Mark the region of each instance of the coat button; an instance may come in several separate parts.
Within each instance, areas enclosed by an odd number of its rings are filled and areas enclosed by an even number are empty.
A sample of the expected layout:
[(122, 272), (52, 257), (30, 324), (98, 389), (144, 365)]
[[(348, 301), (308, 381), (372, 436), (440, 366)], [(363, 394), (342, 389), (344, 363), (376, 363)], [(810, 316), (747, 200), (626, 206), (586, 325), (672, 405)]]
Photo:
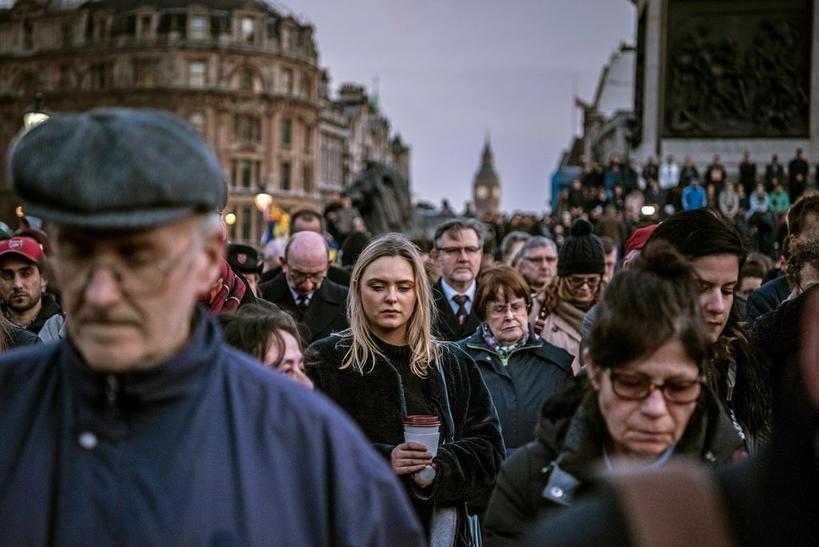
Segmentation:
[(81, 432), (78, 438), (78, 442), (81, 447), (87, 450), (91, 450), (95, 448), (98, 444), (98, 440), (95, 434), (89, 431)]
[(550, 493), (553, 497), (558, 498), (559, 498), (563, 497), (564, 493), (562, 489), (556, 486), (551, 488)]

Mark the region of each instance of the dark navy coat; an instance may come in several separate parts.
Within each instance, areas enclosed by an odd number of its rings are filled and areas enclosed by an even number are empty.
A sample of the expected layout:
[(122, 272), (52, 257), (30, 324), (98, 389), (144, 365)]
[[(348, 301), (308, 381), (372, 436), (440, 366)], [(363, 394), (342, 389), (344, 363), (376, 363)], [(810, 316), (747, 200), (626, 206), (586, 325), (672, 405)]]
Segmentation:
[(224, 345), (213, 321), (200, 315), (190, 341), (171, 361), (145, 371), (103, 375), (89, 369), (69, 340), (4, 354), (0, 363), (0, 545), (283, 545), (422, 545), (424, 536), (400, 484), (384, 460), (367, 444), (360, 432), (327, 401)]
[(500, 421), (504, 442), (507, 449), (516, 449), (535, 439), (535, 429), (543, 402), (557, 392), (572, 375), (571, 365), (573, 358), (568, 352), (547, 342), (533, 332), (530, 326), (527, 342), (512, 352), (505, 361), (484, 342), (479, 327), (472, 336), (458, 342), (459, 346), (474, 359), (488, 388)]

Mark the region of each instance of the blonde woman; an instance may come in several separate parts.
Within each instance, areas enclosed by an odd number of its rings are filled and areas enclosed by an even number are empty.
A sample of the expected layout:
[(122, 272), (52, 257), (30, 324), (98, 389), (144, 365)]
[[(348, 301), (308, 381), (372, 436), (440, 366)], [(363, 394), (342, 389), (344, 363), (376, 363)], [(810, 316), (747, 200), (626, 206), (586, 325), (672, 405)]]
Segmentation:
[[(488, 392), (472, 359), (455, 346), (436, 342), (430, 334), (434, 304), (420, 253), (409, 240), (398, 234), (386, 234), (371, 242), (360, 255), (352, 273), (348, 306), (350, 329), (313, 343), (312, 366), (307, 368), (317, 390), (321, 390), (343, 408), (359, 425), (401, 478), (432, 545), (467, 545), (471, 542), (465, 511), (466, 503), (483, 497), (492, 487), (504, 453), (498, 420)], [(440, 443), (435, 457), (421, 444), (404, 442), (403, 420), (409, 415), (433, 415), (440, 419)], [(426, 481), (420, 472), (430, 465), (435, 471), (434, 478)]]

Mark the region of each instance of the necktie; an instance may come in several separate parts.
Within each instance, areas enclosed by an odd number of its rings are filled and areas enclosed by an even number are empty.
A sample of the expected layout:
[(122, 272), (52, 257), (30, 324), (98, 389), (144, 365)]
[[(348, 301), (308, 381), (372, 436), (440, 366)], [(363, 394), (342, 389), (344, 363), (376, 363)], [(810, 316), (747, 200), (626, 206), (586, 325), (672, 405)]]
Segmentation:
[(459, 324), (463, 325), (467, 315), (468, 315), (465, 307), (465, 303), (470, 299), (467, 295), (458, 294), (452, 297), (452, 298), (458, 306), (456, 314), (458, 318)]
[(307, 297), (302, 295), (299, 295), (296, 302), (296, 305), (300, 313), (304, 313), (307, 309), (309, 304), (309, 301)]

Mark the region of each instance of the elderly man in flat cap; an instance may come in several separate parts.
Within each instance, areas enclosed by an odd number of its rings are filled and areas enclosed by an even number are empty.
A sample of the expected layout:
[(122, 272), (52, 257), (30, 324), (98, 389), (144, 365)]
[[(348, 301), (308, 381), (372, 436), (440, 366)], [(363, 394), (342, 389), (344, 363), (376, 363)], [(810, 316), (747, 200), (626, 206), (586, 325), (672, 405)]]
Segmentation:
[(225, 184), (214, 155), (197, 132), (167, 114), (144, 110), (100, 109), (83, 114), (57, 116), (26, 133), (10, 152), (11, 177), (28, 213), (47, 219), (54, 243), (53, 267), (63, 293), (69, 335), (59, 342), (6, 354), (0, 360), (0, 545), (89, 544), (182, 545), (421, 545), (422, 534), (395, 476), (353, 425), (326, 401), (223, 344), (214, 321), (196, 305), (197, 297), (209, 290), (222, 262), (223, 244), (215, 208), (224, 201)]

